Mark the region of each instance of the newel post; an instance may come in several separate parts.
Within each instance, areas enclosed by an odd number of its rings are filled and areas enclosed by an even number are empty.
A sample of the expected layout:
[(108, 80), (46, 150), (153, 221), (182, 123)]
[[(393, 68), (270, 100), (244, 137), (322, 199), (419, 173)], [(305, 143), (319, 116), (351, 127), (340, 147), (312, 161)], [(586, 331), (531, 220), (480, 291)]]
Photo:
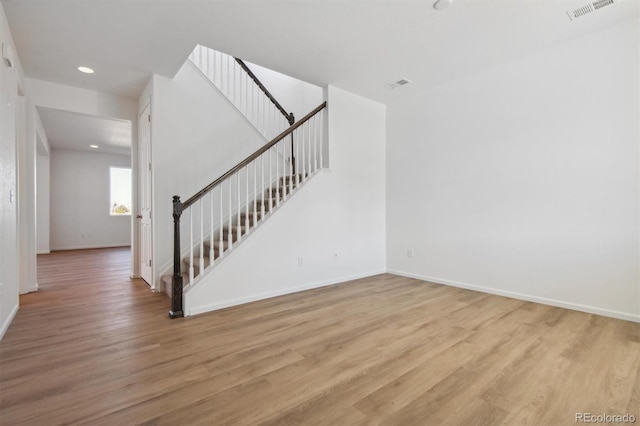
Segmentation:
[(173, 201), (174, 236), (173, 267), (172, 284), (171, 307), (169, 314), (170, 318), (184, 317), (183, 308), (183, 281), (181, 273), (180, 257), (181, 253), (180, 244), (180, 218), (183, 210), (183, 206), (179, 196), (174, 196)]

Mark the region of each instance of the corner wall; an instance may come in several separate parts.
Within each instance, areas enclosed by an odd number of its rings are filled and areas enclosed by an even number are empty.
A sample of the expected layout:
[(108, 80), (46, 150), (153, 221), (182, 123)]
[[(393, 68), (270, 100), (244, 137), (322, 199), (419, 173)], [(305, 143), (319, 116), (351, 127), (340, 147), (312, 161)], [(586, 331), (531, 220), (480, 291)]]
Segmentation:
[(631, 320), (640, 321), (640, 257), (639, 66), (639, 21), (634, 19), (595, 32), (539, 53), (442, 86), (394, 104), (388, 107), (387, 160), (387, 259), (389, 271), (432, 281)]
[[(328, 135), (331, 170), (320, 171), (259, 227), (215, 269), (187, 293), (185, 299), (185, 311), (188, 316), (225, 307), (385, 272), (385, 109), (383, 105), (330, 86), (328, 90)], [(298, 266), (298, 257), (303, 258), (303, 267)], [(338, 253), (338, 260), (334, 260), (334, 253)]]

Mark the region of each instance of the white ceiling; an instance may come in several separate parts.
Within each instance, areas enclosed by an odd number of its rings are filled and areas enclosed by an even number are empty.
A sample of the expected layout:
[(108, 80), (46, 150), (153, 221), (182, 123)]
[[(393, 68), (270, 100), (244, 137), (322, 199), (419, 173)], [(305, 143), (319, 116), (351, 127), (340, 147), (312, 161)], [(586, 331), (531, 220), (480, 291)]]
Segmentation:
[[(435, 11), (430, 0), (131, 0), (2, 0), (25, 72), (29, 77), (136, 98), (152, 72), (172, 78), (195, 45), (199, 43), (318, 85), (331, 84), (386, 104), (405, 96), (525, 55), (619, 21), (638, 18), (638, 0), (625, 0), (571, 22), (564, 11), (587, 4), (587, 0), (456, 0), (448, 10)], [(404, 77), (413, 80), (413, 84), (391, 91), (383, 86)], [(78, 65), (93, 67), (97, 73), (87, 76), (75, 70)]]
[[(114, 119), (42, 107), (38, 107), (38, 111), (51, 148), (78, 150), (126, 155), (130, 155), (131, 143), (131, 121)], [(91, 144), (98, 145), (98, 149), (90, 148)]]

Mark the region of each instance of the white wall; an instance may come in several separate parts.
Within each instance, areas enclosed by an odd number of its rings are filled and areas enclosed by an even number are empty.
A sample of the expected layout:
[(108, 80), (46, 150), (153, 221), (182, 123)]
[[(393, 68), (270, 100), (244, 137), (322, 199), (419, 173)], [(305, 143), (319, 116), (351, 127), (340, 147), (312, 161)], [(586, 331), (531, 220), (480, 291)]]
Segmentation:
[(50, 252), (50, 148), (49, 142), (37, 110), (35, 111), (36, 125), (36, 147), (35, 164), (36, 182), (35, 187), (36, 197), (35, 201), (36, 219), (36, 249), (38, 254), (46, 254)]
[[(640, 321), (639, 208), (639, 53), (638, 20), (631, 20), (571, 41), (535, 55), (494, 68), (398, 102), (388, 107), (387, 162), (387, 263), (391, 271), (428, 280), (633, 320)], [(407, 249), (414, 249), (414, 258), (407, 257)]]
[(131, 161), (130, 156), (59, 149), (52, 148), (51, 156), (51, 250), (59, 250), (121, 246), (130, 246), (131, 216), (110, 216), (110, 167), (130, 167)]
[(36, 159), (36, 222), (37, 254), (46, 254), (50, 252), (50, 155), (45, 155), (38, 153)]
[[(333, 87), (328, 87), (328, 110), (330, 151), (332, 170), (319, 172), (248, 238), (235, 249), (229, 257), (186, 294), (185, 309), (187, 316), (236, 304), (385, 272), (385, 106)], [(298, 257), (303, 257), (304, 267), (298, 267)], [(333, 252), (338, 252), (338, 261), (333, 259)]]
[[(19, 264), (21, 260), (18, 254), (18, 246), (17, 242), (22, 236), (18, 231), (17, 216), (19, 199), (18, 164), (18, 154), (21, 149), (16, 143), (24, 138), (24, 124), (20, 115), (22, 105), (18, 95), (18, 85), (22, 86), (23, 80), (22, 66), (16, 53), (14, 59), (14, 68), (8, 68), (2, 60), (0, 64), (0, 339), (3, 337), (18, 309), (18, 297), (20, 285)], [(0, 42), (12, 46), (14, 52), (16, 52), (4, 10), (0, 4)]]

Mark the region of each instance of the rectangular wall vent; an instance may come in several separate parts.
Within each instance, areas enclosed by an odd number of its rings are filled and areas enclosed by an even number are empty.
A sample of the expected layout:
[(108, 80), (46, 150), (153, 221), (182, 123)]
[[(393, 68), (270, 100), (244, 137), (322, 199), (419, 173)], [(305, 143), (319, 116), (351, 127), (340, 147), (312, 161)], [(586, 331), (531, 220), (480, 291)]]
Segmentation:
[(567, 14), (570, 20), (574, 21), (573, 20), (584, 16), (600, 9), (618, 2), (623, 0), (596, 0), (575, 9), (566, 11)]
[(413, 82), (405, 78), (404, 78), (397, 81), (386, 85), (386, 87), (390, 89), (394, 89), (398, 87), (406, 85)]

